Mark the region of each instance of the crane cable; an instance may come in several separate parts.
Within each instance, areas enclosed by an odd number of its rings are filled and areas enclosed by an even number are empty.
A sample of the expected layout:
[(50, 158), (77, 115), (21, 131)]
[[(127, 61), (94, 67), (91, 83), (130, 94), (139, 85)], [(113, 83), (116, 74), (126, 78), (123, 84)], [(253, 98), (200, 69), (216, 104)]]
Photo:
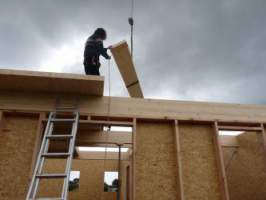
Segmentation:
[(134, 50), (133, 46), (133, 42), (134, 36), (133, 38), (134, 34), (134, 10), (135, 4), (134, 0), (131, 0), (131, 3), (130, 16), (128, 19), (129, 24), (131, 28), (130, 33), (130, 39), (131, 47), (130, 45), (131, 51), (131, 56), (133, 60), (133, 50)]

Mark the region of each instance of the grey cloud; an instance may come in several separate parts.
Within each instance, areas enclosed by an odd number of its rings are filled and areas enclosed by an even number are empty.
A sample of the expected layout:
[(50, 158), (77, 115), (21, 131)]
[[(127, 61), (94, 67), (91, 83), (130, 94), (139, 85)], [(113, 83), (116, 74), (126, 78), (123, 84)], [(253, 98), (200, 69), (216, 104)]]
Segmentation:
[[(224, 0), (220, 1), (206, 0), (197, 1), (189, 0), (149, 0), (145, 1), (135, 0), (135, 45), (134, 58), (136, 66), (145, 95), (149, 97), (173, 98), (183, 100), (197, 100), (248, 103), (266, 103), (266, 94), (262, 92), (266, 83), (266, 35), (266, 2), (262, 0)], [(36, 69), (42, 60), (47, 59), (51, 56), (50, 51), (70, 42), (75, 37), (83, 37), (90, 34), (96, 27), (101, 26), (107, 28), (109, 35), (107, 44), (129, 38), (129, 26), (126, 21), (130, 11), (130, 1), (118, 0), (101, 0), (97, 1), (87, 0), (46, 0), (10, 1), (0, 0), (0, 66), (21, 68)], [(127, 95), (118, 71), (116, 68), (112, 73), (112, 95)], [(64, 68), (66, 72), (83, 73), (82, 61)], [(103, 61), (102, 74), (107, 75), (107, 62)]]

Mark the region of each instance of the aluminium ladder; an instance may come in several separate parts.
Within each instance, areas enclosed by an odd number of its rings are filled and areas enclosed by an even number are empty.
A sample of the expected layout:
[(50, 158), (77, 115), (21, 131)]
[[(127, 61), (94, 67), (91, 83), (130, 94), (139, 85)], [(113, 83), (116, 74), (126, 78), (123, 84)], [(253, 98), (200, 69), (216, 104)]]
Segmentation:
[[(37, 159), (34, 171), (31, 182), (26, 199), (27, 200), (67, 200), (70, 173), (71, 171), (71, 165), (74, 151), (75, 147), (75, 141), (78, 128), (79, 118), (79, 113), (77, 110), (65, 109), (56, 109), (56, 111), (50, 113), (45, 130), (42, 142), (39, 153)], [(62, 179), (63, 183), (62, 191), (60, 197), (37, 197), (39, 185), (41, 179)], [(65, 169), (64, 173), (47, 173), (43, 172), (45, 160), (51, 158), (62, 158), (66, 160)], [(49, 152), (49, 146), (51, 141), (55, 141), (57, 140), (66, 141), (68, 148), (68, 152)], [(69, 129), (70, 134), (61, 134), (55, 133), (55, 126), (60, 123), (70, 123), (70, 131)], [(59, 117), (63, 115), (68, 118)], [(72, 115), (72, 118), (68, 117)], [(65, 114), (68, 113), (68, 115)]]

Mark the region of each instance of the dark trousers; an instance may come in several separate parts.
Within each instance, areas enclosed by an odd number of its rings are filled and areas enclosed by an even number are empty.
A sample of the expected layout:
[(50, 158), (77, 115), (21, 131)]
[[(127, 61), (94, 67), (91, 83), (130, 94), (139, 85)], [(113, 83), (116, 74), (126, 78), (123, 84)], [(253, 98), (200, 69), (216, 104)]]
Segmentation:
[(99, 67), (92, 64), (84, 64), (85, 71), (86, 75), (96, 75), (100, 76), (99, 69)]

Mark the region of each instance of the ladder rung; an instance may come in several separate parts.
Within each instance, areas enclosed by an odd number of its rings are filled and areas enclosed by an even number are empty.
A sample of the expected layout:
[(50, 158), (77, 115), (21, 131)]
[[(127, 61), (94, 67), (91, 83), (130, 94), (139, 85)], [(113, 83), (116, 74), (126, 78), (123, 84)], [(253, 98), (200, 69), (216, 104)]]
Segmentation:
[(65, 135), (47, 135), (46, 138), (51, 139), (66, 139), (71, 138), (74, 136), (72, 135), (67, 135), (63, 134)]
[(73, 119), (51, 119), (51, 122), (74, 122), (77, 120)]
[(58, 158), (67, 157), (71, 155), (70, 153), (44, 153), (40, 156), (44, 157), (53, 158)]
[(65, 178), (68, 176), (66, 174), (62, 173), (63, 174), (57, 173), (59, 174), (54, 174), (50, 173), (52, 174), (39, 174), (35, 176), (38, 178), (52, 178), (50, 179), (55, 178)]

